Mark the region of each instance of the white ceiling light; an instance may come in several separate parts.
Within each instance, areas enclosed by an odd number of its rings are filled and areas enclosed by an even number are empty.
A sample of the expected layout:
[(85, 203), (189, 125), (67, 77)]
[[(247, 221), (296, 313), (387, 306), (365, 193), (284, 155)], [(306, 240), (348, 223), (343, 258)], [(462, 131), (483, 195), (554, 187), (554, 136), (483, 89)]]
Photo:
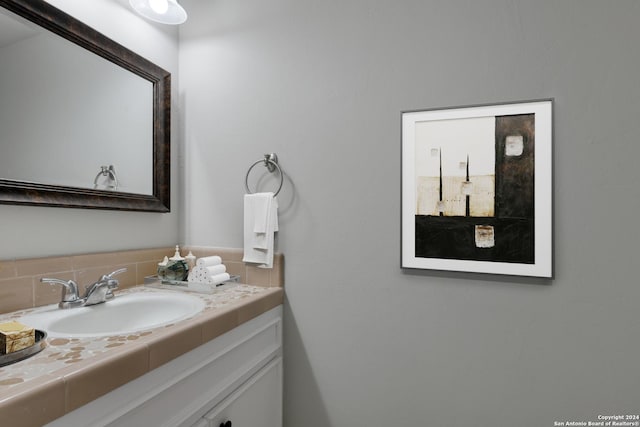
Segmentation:
[(176, 25), (184, 23), (187, 18), (187, 13), (177, 2), (177, 0), (129, 0), (130, 4), (135, 11), (146, 18), (159, 23)]

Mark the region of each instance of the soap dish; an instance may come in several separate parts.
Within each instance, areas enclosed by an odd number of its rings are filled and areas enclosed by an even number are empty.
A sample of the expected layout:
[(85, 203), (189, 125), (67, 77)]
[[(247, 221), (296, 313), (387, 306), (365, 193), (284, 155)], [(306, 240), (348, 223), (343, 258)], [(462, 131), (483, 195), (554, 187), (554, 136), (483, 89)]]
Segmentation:
[(211, 294), (222, 291), (237, 286), (240, 280), (240, 276), (236, 275), (232, 275), (229, 280), (217, 285), (184, 281), (162, 280), (156, 275), (152, 276), (148, 276), (144, 278), (144, 286), (161, 289), (179, 290), (187, 292), (191, 292)]
[(45, 331), (35, 329), (35, 344), (31, 346), (25, 348), (11, 353), (5, 354), (0, 355), (0, 367), (12, 364), (21, 361), (30, 357), (38, 353), (43, 350), (46, 346), (46, 339), (47, 335)]

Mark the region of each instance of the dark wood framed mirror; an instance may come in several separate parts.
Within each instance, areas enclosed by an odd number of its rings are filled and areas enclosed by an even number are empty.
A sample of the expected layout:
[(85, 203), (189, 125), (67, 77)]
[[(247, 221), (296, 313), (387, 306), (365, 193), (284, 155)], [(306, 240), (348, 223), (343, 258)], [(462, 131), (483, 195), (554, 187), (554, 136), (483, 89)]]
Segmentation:
[[(0, 169), (0, 204), (7, 204), (96, 209), (162, 212), (170, 212), (170, 135), (171, 79), (170, 73), (114, 41), (73, 17), (41, 0), (0, 0), (0, 7), (80, 47), (86, 52), (99, 57), (144, 80), (150, 87), (148, 111), (148, 133), (153, 141), (145, 141), (153, 152), (143, 153), (144, 161), (150, 165), (152, 177), (145, 177), (149, 182), (147, 191), (129, 191), (125, 188), (118, 191), (92, 188), (88, 185), (62, 185), (50, 182), (46, 179), (27, 179), (8, 177)], [(10, 136), (3, 137), (0, 128), (0, 157), (3, 151), (12, 151), (5, 147), (21, 144)], [(96, 101), (95, 96), (87, 97), (85, 109), (91, 109)], [(120, 124), (105, 117), (106, 125), (119, 128)], [(39, 123), (25, 120), (23, 127), (38, 127)], [(70, 162), (69, 169), (76, 167), (81, 162)], [(148, 171), (136, 171), (130, 173), (147, 175)], [(47, 139), (38, 144), (51, 144)], [(93, 175), (90, 175), (90, 184), (94, 184)], [(71, 124), (74, 118), (68, 118)]]

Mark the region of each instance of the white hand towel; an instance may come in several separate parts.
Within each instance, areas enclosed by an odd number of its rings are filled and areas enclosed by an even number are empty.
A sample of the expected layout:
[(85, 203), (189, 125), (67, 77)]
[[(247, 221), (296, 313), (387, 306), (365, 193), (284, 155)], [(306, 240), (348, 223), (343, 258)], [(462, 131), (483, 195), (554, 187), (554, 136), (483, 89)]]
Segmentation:
[(269, 226), (268, 224), (270, 215), (271, 205), (273, 198), (273, 193), (267, 192), (263, 193), (254, 193), (251, 198), (253, 205), (254, 224), (253, 231), (256, 233), (266, 233)]
[[(273, 193), (258, 193), (254, 194), (247, 194), (244, 198), (244, 262), (259, 264), (259, 267), (272, 268), (273, 264), (274, 240), (274, 234), (278, 229), (277, 211), (278, 207), (277, 199), (273, 195)], [(261, 230), (263, 220), (266, 225), (265, 232), (256, 233), (256, 229)], [(265, 200), (265, 195), (268, 195), (269, 199), (268, 204)], [(260, 214), (260, 220), (256, 217)]]
[(253, 213), (254, 223), (253, 232), (255, 233), (252, 244), (253, 248), (258, 249), (268, 250), (268, 240), (267, 233), (270, 228), (270, 223), (272, 212), (273, 193), (265, 192), (267, 193), (255, 193), (249, 202)]

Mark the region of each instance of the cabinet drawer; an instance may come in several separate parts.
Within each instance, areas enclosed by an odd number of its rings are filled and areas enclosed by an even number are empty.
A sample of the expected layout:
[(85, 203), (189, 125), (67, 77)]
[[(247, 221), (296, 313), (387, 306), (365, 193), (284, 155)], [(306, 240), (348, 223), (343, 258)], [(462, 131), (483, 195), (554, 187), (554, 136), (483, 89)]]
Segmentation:
[(240, 427), (282, 427), (282, 358), (278, 357), (262, 369), (203, 417), (208, 421), (208, 427), (219, 427), (227, 424)]

